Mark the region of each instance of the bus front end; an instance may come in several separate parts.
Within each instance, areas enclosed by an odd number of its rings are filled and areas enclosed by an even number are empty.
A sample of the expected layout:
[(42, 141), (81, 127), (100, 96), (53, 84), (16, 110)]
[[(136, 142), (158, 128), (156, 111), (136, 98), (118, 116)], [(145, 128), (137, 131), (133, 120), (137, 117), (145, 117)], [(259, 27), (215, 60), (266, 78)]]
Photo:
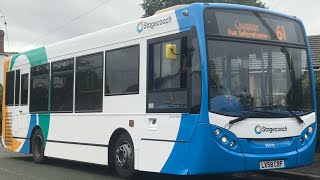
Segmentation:
[(204, 10), (204, 38), (202, 44), (206, 47), (202, 62), (203, 76), (203, 96), (199, 122), (189, 145), (188, 156), (188, 174), (205, 174), (263, 170), (271, 169), (290, 168), (309, 165), (313, 162), (316, 142), (316, 118), (315, 91), (310, 53), (304, 29), (301, 22), (297, 18), (272, 13), (267, 10), (229, 5), (208, 5)]

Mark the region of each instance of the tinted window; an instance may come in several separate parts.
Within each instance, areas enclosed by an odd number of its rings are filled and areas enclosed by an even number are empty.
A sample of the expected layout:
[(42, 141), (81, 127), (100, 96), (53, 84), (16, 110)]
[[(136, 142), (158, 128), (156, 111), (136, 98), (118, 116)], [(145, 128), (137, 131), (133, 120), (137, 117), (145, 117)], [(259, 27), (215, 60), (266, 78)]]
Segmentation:
[(111, 51), (106, 52), (106, 75), (105, 90), (105, 94), (120, 94), (137, 93), (139, 90), (139, 46), (132, 46), (134, 47), (129, 47)]
[(102, 97), (103, 71), (103, 53), (94, 54), (80, 57), (79, 56), (76, 60), (76, 105), (75, 110), (79, 112), (80, 111), (84, 112), (89, 111), (102, 111)]
[(48, 112), (48, 101), (49, 95), (48, 97), (49, 77), (49, 64), (45, 64), (45, 65), (36, 66), (31, 68), (31, 86), (30, 97), (31, 95), (30, 102), (30, 112)]
[(21, 77), (21, 105), (27, 105), (28, 103), (28, 74), (22, 74)]
[(6, 103), (4, 104), (9, 105), (13, 105), (14, 103), (14, 78), (15, 72), (13, 71), (9, 72), (7, 72), (6, 75), (6, 98), (5, 96)]
[(56, 112), (72, 112), (73, 110), (73, 95), (74, 73), (74, 61), (73, 59), (70, 59), (66, 60), (52, 63), (51, 74), (51, 111)]
[(20, 70), (16, 70), (15, 77), (16, 75), (15, 82), (15, 105), (18, 106), (19, 106), (20, 92)]

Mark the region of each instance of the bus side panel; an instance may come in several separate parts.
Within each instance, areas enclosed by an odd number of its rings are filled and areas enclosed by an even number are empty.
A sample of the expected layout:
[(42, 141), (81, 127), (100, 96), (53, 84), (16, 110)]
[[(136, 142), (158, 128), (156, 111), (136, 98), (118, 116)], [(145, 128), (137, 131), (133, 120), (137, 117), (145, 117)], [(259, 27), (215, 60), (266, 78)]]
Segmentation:
[[(181, 115), (171, 114), (147, 114), (147, 118), (145, 119), (145, 123), (141, 139), (139, 157), (140, 157), (139, 164), (139, 170), (145, 171), (156, 172), (160, 172), (170, 155), (175, 144), (179, 129), (181, 119)], [(156, 123), (152, 125), (152, 119), (156, 119)]]

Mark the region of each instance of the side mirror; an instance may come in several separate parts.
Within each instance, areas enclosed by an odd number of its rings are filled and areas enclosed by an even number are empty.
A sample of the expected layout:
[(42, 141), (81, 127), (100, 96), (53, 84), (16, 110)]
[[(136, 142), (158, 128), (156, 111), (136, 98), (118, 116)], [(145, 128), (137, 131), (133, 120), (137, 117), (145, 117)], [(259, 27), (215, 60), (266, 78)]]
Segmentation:
[(171, 60), (176, 60), (177, 58), (177, 51), (176, 53), (177, 49), (176, 44), (166, 44), (166, 59)]

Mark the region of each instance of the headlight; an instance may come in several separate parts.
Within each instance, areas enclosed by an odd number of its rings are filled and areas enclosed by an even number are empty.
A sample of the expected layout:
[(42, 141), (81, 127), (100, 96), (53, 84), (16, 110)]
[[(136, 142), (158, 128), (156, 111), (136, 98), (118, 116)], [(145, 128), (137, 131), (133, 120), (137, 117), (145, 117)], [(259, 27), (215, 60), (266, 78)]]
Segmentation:
[(316, 123), (314, 123), (310, 125), (303, 130), (299, 138), (300, 144), (299, 142), (299, 147), (301, 147), (309, 143), (310, 140), (314, 138), (311, 137), (314, 135), (315, 127)]
[(227, 141), (228, 140), (226, 136), (223, 136), (221, 140), (223, 143), (226, 143)]
[(213, 137), (216, 141), (218, 143), (223, 147), (236, 152), (241, 152), (240, 142), (239, 142), (237, 138), (233, 133), (228, 130), (224, 128), (212, 125), (211, 128), (212, 135)]

